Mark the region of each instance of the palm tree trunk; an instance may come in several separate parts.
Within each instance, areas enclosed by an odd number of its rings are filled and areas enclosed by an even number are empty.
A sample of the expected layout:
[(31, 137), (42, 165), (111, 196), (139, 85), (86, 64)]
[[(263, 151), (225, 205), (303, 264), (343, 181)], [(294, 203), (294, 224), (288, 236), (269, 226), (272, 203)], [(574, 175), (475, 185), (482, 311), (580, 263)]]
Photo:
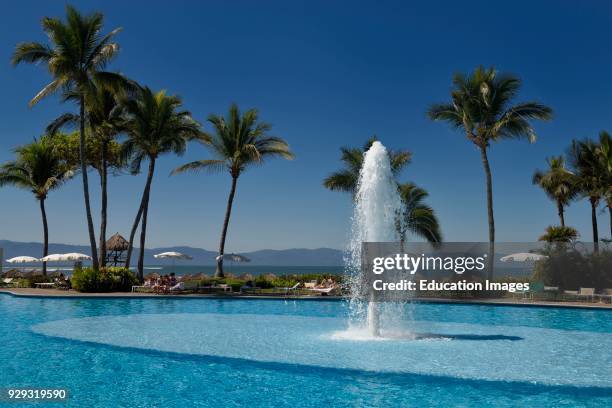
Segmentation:
[[(42, 198), (39, 200), (42, 219), (43, 227), (43, 257), (48, 256), (48, 226), (46, 212), (44, 203), (45, 199)], [(47, 276), (47, 265), (44, 261), (42, 265), (42, 270), (43, 276)]]
[(144, 192), (142, 197), (141, 202), (131, 229), (129, 238), (128, 243), (128, 248), (126, 258), (125, 267), (128, 268), (130, 267), (131, 257), (133, 250), (133, 244), (135, 236), (136, 231), (140, 222), (144, 207)]
[(612, 206), (608, 206), (609, 213), (610, 225), (610, 239), (612, 239)]
[(590, 198), (591, 208), (591, 212), (592, 228), (593, 234), (594, 252), (597, 253), (599, 252), (599, 243), (597, 219), (597, 213), (596, 215), (598, 200), (595, 198)]
[(101, 218), (100, 231), (99, 246), (100, 256), (99, 254), (101, 268), (106, 266), (106, 238), (107, 216), (107, 173), (108, 175), (106, 152), (107, 154), (107, 141), (102, 141), (101, 158), (101, 170), (100, 174), (101, 182)]
[(99, 263), (96, 245), (95, 233), (93, 223), (90, 204), (89, 190), (87, 168), (87, 160), (85, 138), (85, 104), (84, 97), (80, 96), (80, 141), (79, 152), (82, 176), (84, 197), (88, 230), (91, 250), (93, 268), (98, 271), (99, 267)]
[(150, 190), (153, 177), (154, 173), (155, 163), (155, 158), (150, 158), (149, 168), (145, 190), (143, 197), (143, 202), (144, 204), (142, 214), (142, 220), (140, 240), (140, 249), (138, 263), (138, 278), (142, 281), (144, 277), (144, 257), (145, 247), (146, 231), (147, 223), (148, 207), (150, 195)]
[(485, 145), (481, 149), (481, 156), (486, 176), (487, 204), (489, 233), (489, 261), (487, 277), (490, 281), (492, 279), (494, 274), (495, 236), (494, 216), (493, 209), (492, 177)]
[(564, 227), (565, 227), (564, 213), (564, 209), (563, 205), (559, 200), (557, 203), (558, 209), (558, 213), (560, 220), (561, 226)]
[(219, 255), (217, 258), (217, 264), (215, 273), (215, 277), (224, 277), (223, 266), (223, 260), (224, 250), (227, 232), (228, 227), (231, 214), (232, 207), (235, 194), (238, 176), (232, 175), (232, 181), (230, 193), (228, 199), (224, 221), (220, 242), (219, 251)]

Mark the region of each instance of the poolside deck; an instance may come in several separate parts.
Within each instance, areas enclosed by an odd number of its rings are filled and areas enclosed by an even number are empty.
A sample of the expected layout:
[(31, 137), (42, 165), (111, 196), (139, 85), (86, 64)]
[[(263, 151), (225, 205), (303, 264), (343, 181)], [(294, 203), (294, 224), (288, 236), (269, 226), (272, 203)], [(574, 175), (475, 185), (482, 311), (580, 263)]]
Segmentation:
[[(0, 292), (14, 296), (23, 297), (68, 298), (164, 298), (187, 298), (191, 299), (198, 298), (251, 299), (286, 299), (322, 301), (341, 300), (341, 296), (281, 295), (270, 296), (264, 295), (218, 294), (158, 294), (121, 292), (99, 293), (85, 293), (54, 289), (26, 288), (0, 288)], [(472, 304), (507, 306), (528, 306), (576, 308), (599, 309), (607, 309), (612, 310), (612, 304), (597, 302), (563, 301), (544, 301), (528, 299), (512, 298), (480, 299), (456, 299), (434, 298), (413, 298), (414, 301), (426, 303), (439, 303)]]

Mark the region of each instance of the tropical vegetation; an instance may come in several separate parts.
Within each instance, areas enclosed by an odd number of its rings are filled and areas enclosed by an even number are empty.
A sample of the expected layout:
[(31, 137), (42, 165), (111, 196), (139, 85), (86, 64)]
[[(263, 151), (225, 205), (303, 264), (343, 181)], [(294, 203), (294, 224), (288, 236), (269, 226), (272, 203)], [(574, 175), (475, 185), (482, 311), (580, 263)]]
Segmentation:
[(489, 230), (489, 249), (490, 253), (488, 271), (489, 278), (493, 277), (494, 261), (495, 224), (494, 219), (492, 176), (488, 155), (488, 150), (492, 143), (505, 139), (526, 139), (532, 143), (536, 141), (536, 134), (531, 122), (535, 120), (550, 120), (552, 116), (552, 108), (537, 102), (524, 102), (513, 104), (521, 85), (521, 80), (512, 74), (498, 73), (496, 69), (480, 66), (468, 75), (461, 73), (456, 74), (452, 81), (451, 102), (435, 104), (428, 109), (428, 115), (432, 120), (447, 122), (453, 129), (462, 130), (466, 137), (479, 150), (486, 179), (487, 215)]
[(200, 125), (192, 117), (190, 112), (182, 109), (182, 100), (176, 96), (167, 95), (165, 91), (154, 92), (147, 87), (142, 87), (136, 92), (136, 96), (125, 102), (126, 128), (127, 139), (123, 144), (123, 151), (124, 157), (129, 158), (131, 169), (134, 174), (139, 172), (143, 161), (148, 161), (148, 168), (145, 186), (142, 195), (139, 208), (130, 233), (126, 267), (129, 267), (135, 234), (139, 224), (141, 228), (140, 241), (140, 247), (137, 270), (139, 279), (143, 280), (144, 256), (144, 251), (146, 239), (147, 221), (151, 187), (157, 159), (162, 155), (170, 153), (182, 156), (189, 140), (200, 136)]
[(113, 38), (121, 29), (117, 28), (106, 34), (102, 34), (103, 22), (103, 15), (97, 12), (86, 16), (82, 14), (69, 4), (66, 8), (66, 20), (46, 17), (42, 19), (42, 27), (52, 44), (48, 45), (37, 42), (25, 42), (17, 45), (12, 59), (13, 66), (22, 63), (45, 63), (53, 80), (32, 98), (29, 105), (34, 105), (43, 98), (61, 90), (64, 100), (76, 100), (79, 108), (80, 161), (86, 217), (93, 265), (96, 270), (99, 266), (99, 261), (91, 210), (86, 159), (87, 155), (85, 139), (86, 99), (100, 87), (115, 89), (125, 86), (126, 80), (122, 75), (104, 70), (106, 66), (114, 57), (120, 48)]
[(547, 159), (548, 169), (545, 171), (536, 170), (533, 177), (533, 184), (540, 186), (544, 191), (548, 197), (556, 203), (561, 227), (565, 227), (565, 216), (564, 218), (565, 209), (573, 199), (575, 199), (579, 192), (579, 185), (577, 177), (568, 169), (566, 168), (564, 156), (556, 156)]
[(259, 121), (257, 109), (251, 109), (241, 114), (237, 105), (232, 103), (226, 116), (211, 114), (208, 119), (214, 130), (212, 133), (204, 132), (196, 139), (203, 143), (213, 153), (213, 158), (195, 161), (186, 164), (175, 169), (173, 173), (208, 171), (210, 172), (227, 171), (231, 177), (231, 185), (222, 228), (218, 255), (216, 261), (215, 277), (224, 277), (223, 264), (226, 238), (238, 179), (243, 172), (254, 165), (262, 165), (267, 158), (279, 157), (291, 160), (294, 157), (287, 142), (280, 137), (270, 136), (271, 124)]
[[(402, 208), (396, 219), (396, 227), (402, 248), (409, 232), (434, 244), (442, 242), (442, 234), (438, 219), (433, 209), (424, 202), (428, 195), (426, 190), (417, 186), (413, 183), (398, 183), (398, 190), (402, 203)], [(324, 187), (332, 191), (350, 192), (354, 199), (356, 193), (359, 180), (360, 171), (365, 153), (378, 138), (374, 136), (367, 141), (362, 148), (341, 147), (341, 158), (344, 168), (329, 175), (323, 182)], [(397, 178), (402, 170), (410, 163), (413, 154), (406, 150), (389, 150), (388, 154), (392, 173)]]
[[(31, 191), (39, 204), (42, 219), (43, 233), (43, 257), (48, 255), (49, 233), (45, 202), (50, 191), (58, 188), (73, 175), (72, 167), (66, 162), (58, 152), (52, 138), (44, 136), (31, 143), (15, 149), (16, 159), (0, 166), (0, 187), (10, 185)], [(42, 274), (46, 276), (46, 262), (43, 262)]]
[[(13, 186), (31, 191), (39, 204), (43, 227), (43, 257), (48, 253), (49, 230), (45, 204), (49, 193), (80, 172), (88, 237), (93, 267), (75, 271), (75, 287), (84, 290), (110, 290), (118, 287), (125, 288), (134, 281), (129, 271), (136, 235), (140, 227), (137, 279), (143, 280), (144, 258), (152, 184), (157, 162), (162, 155), (182, 155), (191, 140), (203, 144), (211, 156), (179, 166), (171, 173), (198, 172), (228, 172), (231, 181), (221, 228), (215, 276), (217, 280), (224, 279), (224, 261), (229, 226), (239, 178), (247, 170), (276, 157), (292, 160), (294, 156), (285, 139), (271, 135), (272, 125), (260, 120), (257, 109), (242, 111), (233, 103), (225, 115), (210, 114), (206, 123), (213, 129), (205, 131), (188, 110), (184, 109), (182, 99), (165, 91), (155, 91), (107, 68), (120, 50), (115, 38), (121, 28), (104, 31), (102, 13), (82, 14), (72, 6), (67, 6), (65, 18), (42, 18), (42, 28), (49, 38), (48, 43), (26, 42), (17, 44), (11, 60), (14, 65), (26, 63), (44, 64), (52, 80), (31, 99), (30, 106), (50, 95), (59, 94), (61, 102), (73, 102), (77, 107), (53, 120), (36, 140), (16, 149), (14, 159), (0, 165), (0, 186)], [(539, 239), (556, 248), (565, 248), (568, 265), (583, 261), (594, 267), (606, 265), (599, 250), (600, 234), (596, 215), (607, 208), (610, 219), (610, 238), (612, 238), (612, 137), (603, 130), (597, 139), (574, 140), (564, 154), (547, 158), (547, 169), (535, 171), (532, 180), (554, 203), (560, 226), (550, 225)], [(430, 120), (447, 122), (452, 129), (460, 131), (479, 151), (485, 177), (489, 251), (495, 253), (495, 225), (493, 199), (493, 178), (488, 154), (492, 143), (506, 139), (525, 139), (533, 143), (536, 138), (533, 121), (552, 119), (552, 108), (537, 102), (516, 102), (521, 86), (519, 77), (480, 66), (469, 74), (459, 73), (453, 77), (450, 101), (430, 106), (427, 113)], [(105, 264), (109, 198), (108, 193), (109, 174), (139, 173), (145, 162), (147, 166), (145, 183), (130, 232), (128, 254), (124, 269), (107, 269)], [(403, 206), (395, 221), (402, 245), (411, 234), (435, 244), (442, 242), (442, 232), (436, 212), (427, 204), (428, 192), (414, 183), (399, 180), (402, 171), (410, 163), (412, 155), (408, 150), (389, 150), (389, 158)], [(362, 147), (345, 147), (341, 149), (342, 169), (329, 175), (323, 182), (325, 188), (355, 195), (364, 154), (377, 138), (372, 138)], [(583, 255), (570, 250), (579, 238), (578, 230), (566, 224), (566, 210), (573, 202), (588, 199), (595, 254), (586, 262)], [(94, 229), (88, 174), (93, 169), (100, 178), (100, 222), (98, 240)], [(542, 263), (543, 275), (554, 273), (555, 264), (552, 260)], [(260, 284), (271, 286), (288, 285), (288, 279)], [(494, 273), (492, 264), (488, 267), (489, 277)], [(577, 280), (563, 284), (573, 285)]]

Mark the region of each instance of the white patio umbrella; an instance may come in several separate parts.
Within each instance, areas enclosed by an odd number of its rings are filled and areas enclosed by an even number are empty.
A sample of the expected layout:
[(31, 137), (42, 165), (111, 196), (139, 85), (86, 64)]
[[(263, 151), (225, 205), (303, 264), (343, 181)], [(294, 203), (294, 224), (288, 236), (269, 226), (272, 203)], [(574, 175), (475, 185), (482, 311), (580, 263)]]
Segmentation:
[(67, 253), (65, 254), (52, 254), (47, 256), (40, 259), (40, 261), (45, 262), (62, 262), (73, 261), (77, 262), (78, 261), (89, 260), (93, 259), (91, 257), (85, 254), (79, 253)]
[(17, 256), (19, 257), (14, 257), (5, 261), (8, 263), (36, 263), (40, 261), (38, 260), (40, 259), (29, 256)]
[(40, 259), (29, 256), (17, 256), (19, 257), (14, 257), (5, 261), (8, 263), (14, 264), (31, 263), (38, 263)]
[[(231, 253), (229, 254), (224, 254), (223, 257), (224, 260), (228, 260), (232, 262), (250, 262), (251, 260), (243, 255)], [(219, 260), (221, 256), (218, 256), (214, 259)]]
[(252, 261), (248, 258), (242, 255), (233, 253), (228, 253), (230, 254), (224, 254), (223, 256), (219, 255), (214, 259), (218, 262), (222, 256), (224, 261), (226, 260), (230, 261), (230, 268), (233, 264), (233, 262), (248, 262)]
[(47, 256), (40, 259), (41, 262), (75, 262), (74, 269), (76, 269), (78, 263), (84, 260), (91, 260), (92, 258), (86, 254), (78, 253), (68, 253), (64, 254), (52, 254)]
[(186, 260), (190, 260), (194, 259), (190, 256), (179, 252), (172, 251), (168, 251), (170, 252), (165, 252), (158, 254), (152, 255), (157, 259), (172, 259), (172, 268), (175, 273), (175, 263), (176, 259)]
[(516, 253), (505, 256), (500, 259), (503, 262), (533, 262), (549, 258), (547, 256), (535, 253)]

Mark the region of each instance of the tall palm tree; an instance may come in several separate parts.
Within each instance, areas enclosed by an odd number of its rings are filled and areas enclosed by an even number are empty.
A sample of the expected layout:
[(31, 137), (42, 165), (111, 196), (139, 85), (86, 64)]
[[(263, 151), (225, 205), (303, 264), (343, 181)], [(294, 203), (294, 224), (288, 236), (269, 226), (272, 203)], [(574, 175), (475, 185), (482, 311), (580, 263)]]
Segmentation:
[[(323, 183), (325, 187), (333, 191), (338, 191), (349, 192), (354, 195), (356, 191), (361, 167), (362, 167), (364, 155), (374, 142), (378, 140), (376, 136), (372, 136), (364, 145), (362, 149), (358, 148), (341, 147), (341, 160), (345, 166), (345, 168), (332, 174), (325, 179)], [(398, 151), (389, 150), (389, 158), (393, 175), (396, 176), (411, 162), (412, 153), (406, 150), (396, 150)]]
[(429, 243), (438, 244), (442, 242), (442, 236), (439, 222), (432, 207), (431, 207), (424, 202), (429, 195), (427, 191), (419, 187), (412, 183), (403, 183), (399, 185), (399, 192), (403, 204), (403, 208), (397, 223), (397, 227), (400, 237), (400, 245), (403, 251), (405, 241), (409, 232), (426, 239)]
[[(396, 221), (396, 228), (400, 237), (400, 242), (402, 249), (408, 232), (413, 233), (432, 243), (438, 243), (442, 241), (442, 237), (438, 220), (433, 209), (424, 203), (428, 195), (426, 191), (412, 183), (398, 184), (398, 190), (403, 204), (403, 208)], [(361, 149), (345, 147), (341, 148), (341, 160), (346, 168), (333, 173), (323, 181), (323, 185), (330, 190), (348, 192), (354, 197), (356, 193), (360, 171), (363, 163), (364, 154), (371, 146), (373, 142), (377, 140), (376, 135), (367, 141)], [(412, 156), (411, 152), (404, 150), (388, 150), (389, 158), (393, 175), (397, 177), (402, 170), (409, 164)]]
[(578, 194), (579, 190), (576, 178), (573, 173), (566, 168), (565, 164), (565, 160), (563, 156), (556, 156), (547, 159), (548, 169), (545, 171), (536, 170), (533, 176), (533, 184), (540, 186), (545, 192), (548, 197), (556, 203), (561, 226), (565, 227), (564, 209)]
[(601, 162), (598, 157), (597, 144), (591, 140), (579, 141), (573, 140), (568, 152), (568, 157), (578, 181), (582, 195), (588, 198), (591, 205), (591, 216), (593, 237), (594, 251), (598, 253), (599, 245), (599, 239), (597, 217), (597, 209), (604, 194), (604, 188), (602, 175)]
[[(121, 100), (126, 97), (126, 90), (113, 90), (99, 86), (94, 86), (84, 99), (87, 113), (86, 119), (86, 146), (87, 155), (86, 162), (97, 170), (100, 176), (101, 196), (99, 250), (99, 261), (101, 266), (105, 267), (106, 253), (106, 237), (108, 198), (108, 173), (109, 167), (120, 168), (124, 165), (120, 155), (113, 148), (113, 142), (118, 135), (125, 130), (126, 122)], [(47, 132), (53, 135), (62, 127), (79, 124), (80, 120), (79, 116), (67, 112), (54, 120), (47, 128)], [(80, 97), (73, 94), (66, 97)], [(87, 138), (95, 138), (88, 143)]]
[[(43, 137), (31, 143), (16, 149), (17, 158), (0, 166), (0, 186), (11, 185), (31, 191), (39, 202), (43, 227), (43, 257), (48, 255), (48, 226), (45, 205), (45, 201), (50, 191), (57, 188), (73, 175), (71, 169), (56, 151), (50, 138)], [(43, 275), (46, 275), (46, 261), (43, 265)]]
[(232, 104), (226, 117), (211, 114), (208, 119), (215, 131), (211, 133), (204, 133), (199, 139), (213, 154), (214, 158), (191, 162), (177, 168), (172, 173), (176, 174), (191, 171), (229, 171), (232, 180), (221, 235), (215, 276), (223, 278), (223, 258), (228, 227), (238, 179), (243, 172), (249, 167), (262, 164), (266, 158), (279, 157), (290, 159), (294, 157), (286, 141), (278, 137), (269, 136), (271, 125), (267, 123), (258, 121), (258, 111), (254, 109), (249, 110), (242, 114), (236, 104)]
[(153, 92), (147, 87), (142, 87), (135, 97), (127, 100), (124, 107), (127, 119), (126, 128), (126, 133), (128, 137), (123, 146), (125, 156), (131, 158), (131, 166), (134, 173), (138, 172), (143, 161), (148, 160), (149, 164), (146, 182), (139, 209), (130, 233), (128, 254), (125, 267), (129, 267), (135, 233), (142, 218), (140, 241), (140, 249), (138, 263), (138, 279), (143, 280), (144, 254), (149, 202), (151, 186), (157, 160), (162, 154), (173, 153), (181, 156), (186, 148), (187, 141), (200, 135), (200, 126), (191, 116), (190, 112), (181, 109), (182, 103), (180, 97), (167, 95), (165, 91)]
[(608, 209), (610, 221), (610, 236), (612, 240), (612, 137), (607, 131), (601, 131), (599, 137), (599, 144), (597, 148), (597, 154), (599, 159), (601, 172), (603, 193), (606, 205)]
[(22, 63), (46, 63), (48, 70), (52, 77), (52, 81), (36, 94), (30, 102), (30, 107), (45, 97), (59, 90), (78, 95), (80, 126), (80, 148), (81, 170), (85, 206), (92, 260), (95, 269), (100, 268), (90, 204), (88, 178), (86, 169), (85, 118), (85, 99), (92, 89), (95, 83), (110, 87), (117, 87), (125, 81), (120, 74), (104, 71), (104, 69), (117, 53), (119, 45), (112, 41), (121, 28), (114, 29), (104, 36), (101, 32), (103, 25), (103, 15), (97, 12), (86, 16), (79, 13), (74, 7), (67, 5), (65, 22), (58, 18), (46, 17), (42, 19), (42, 27), (52, 44), (48, 45), (36, 42), (25, 42), (17, 45), (12, 58), (13, 66)]
[(489, 278), (493, 277), (493, 269), (495, 233), (493, 205), (492, 177), (487, 152), (490, 143), (504, 139), (527, 139), (531, 142), (535, 142), (536, 136), (530, 120), (548, 120), (552, 118), (552, 110), (547, 106), (534, 102), (511, 104), (517, 95), (522, 82), (515, 76), (508, 74), (498, 74), (494, 68), (485, 69), (482, 65), (469, 75), (459, 73), (454, 76), (450, 103), (434, 104), (428, 109), (428, 115), (432, 120), (448, 122), (455, 129), (461, 129), (480, 152), (486, 179), (487, 203), (487, 211), (489, 230)]

